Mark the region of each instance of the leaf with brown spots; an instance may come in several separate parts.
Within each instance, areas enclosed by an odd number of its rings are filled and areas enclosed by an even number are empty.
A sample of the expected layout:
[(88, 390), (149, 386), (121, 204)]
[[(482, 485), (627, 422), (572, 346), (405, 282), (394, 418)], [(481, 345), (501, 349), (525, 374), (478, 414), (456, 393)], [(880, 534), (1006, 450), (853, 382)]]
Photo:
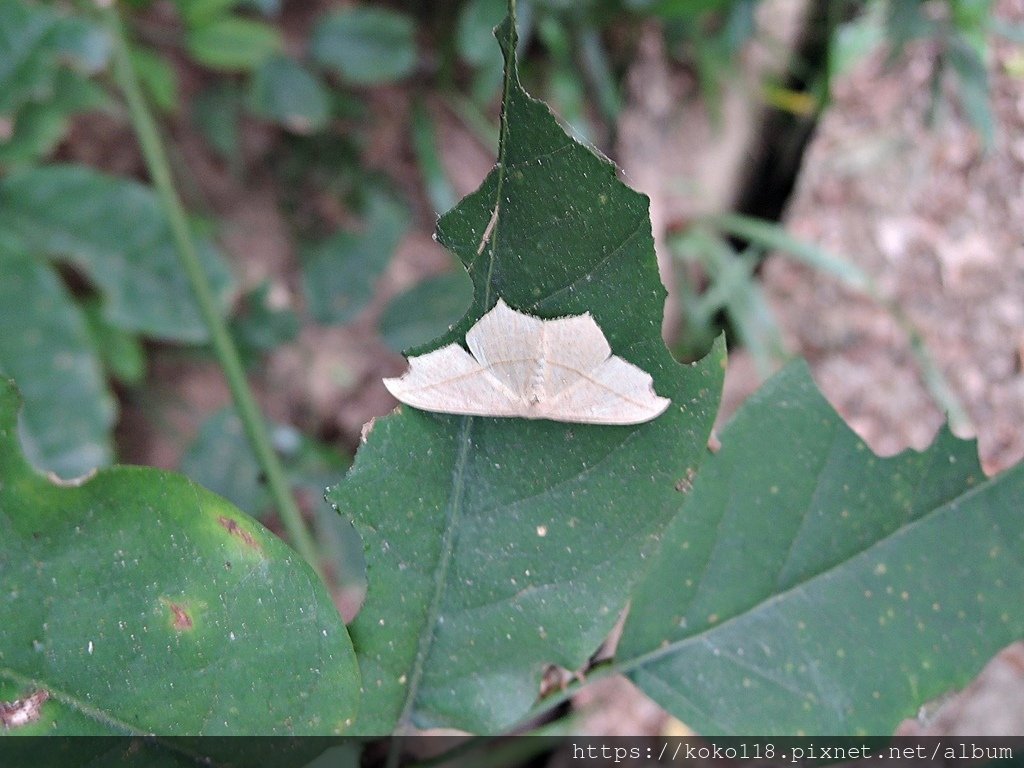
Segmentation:
[(243, 528), (241, 524), (235, 519), (225, 516), (218, 517), (218, 524), (226, 530), (231, 536), (236, 538), (243, 542), (249, 549), (260, 551), (262, 547), (253, 535)]
[[(81, 484), (56, 486), (32, 470), (19, 453), (16, 412), (19, 399), (12, 385), (0, 379), (0, 552), (4, 597), (0, 604), (0, 698), (4, 723), (57, 734), (151, 733), (164, 734), (326, 734), (344, 731), (355, 716), (360, 683), (351, 641), (327, 590), (304, 561), (275, 536), (222, 499), (173, 473), (132, 466), (102, 470)], [(23, 695), (29, 689), (50, 692), (43, 719), (32, 723), (43, 700)], [(273, 670), (273, 674), (254, 674), (254, 670)]]
[(0, 702), (0, 724), (6, 729), (15, 729), (31, 724), (40, 718), (42, 707), (49, 697), (49, 693), (42, 689), (38, 689), (23, 697), (10, 702)]
[(194, 623), (192, 617), (183, 605), (176, 603), (165, 598), (161, 598), (161, 602), (168, 608), (171, 616), (171, 625), (177, 631), (182, 632), (192, 630)]

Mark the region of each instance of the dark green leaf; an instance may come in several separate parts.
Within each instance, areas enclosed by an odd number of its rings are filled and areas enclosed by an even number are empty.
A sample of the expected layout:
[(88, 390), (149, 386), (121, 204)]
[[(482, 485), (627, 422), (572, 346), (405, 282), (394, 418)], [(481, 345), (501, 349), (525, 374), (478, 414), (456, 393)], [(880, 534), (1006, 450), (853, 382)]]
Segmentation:
[(51, 76), (51, 66), (46, 43), (53, 21), (51, 14), (28, 6), (19, 2), (5, 2), (0, 7), (0, 114), (7, 116), (13, 113), (25, 101), (48, 89)]
[(108, 323), (102, 313), (102, 306), (98, 300), (92, 299), (84, 303), (83, 309), (94, 344), (105, 366), (110, 374), (125, 384), (134, 385), (141, 383), (145, 375), (145, 352), (139, 339), (134, 335)]
[(412, 118), (412, 139), (417, 158), (417, 163), (425, 184), (428, 197), (437, 215), (446, 212), (457, 202), (456, 195), (449, 180), (440, 157), (434, 121), (428, 111), (419, 102), (414, 106)]
[(835, 414), (815, 388), (805, 364), (794, 364), (775, 377), (747, 402), (721, 436), (722, 447), (702, 468), (679, 514), (664, 536), (661, 550), (636, 593), (616, 658), (642, 689), (695, 730), (707, 734), (887, 734), (926, 701), (966, 683), (995, 651), (1024, 635), (1019, 596), (1024, 593), (1024, 522), (1019, 511), (1024, 488), (1024, 465), (987, 481), (977, 462), (974, 446), (943, 431), (928, 451), (878, 459)]
[(472, 283), (464, 271), (459, 271), (426, 279), (409, 290), (395, 297), (384, 310), (379, 323), (380, 333), (390, 348), (397, 352), (404, 352), (423, 345), (433, 339), (445, 334), (465, 313), (472, 300)]
[(22, 436), (29, 459), (40, 468), (50, 470), (65, 478), (77, 477), (108, 463), (112, 457), (110, 433), (115, 414), (115, 402), (108, 390), (84, 318), (52, 268), (11, 247), (0, 246), (0, 356), (0, 376), (14, 378), (25, 394), (26, 404), (22, 419)]
[(265, 282), (242, 298), (240, 310), (232, 319), (230, 327), (244, 357), (254, 358), (294, 339), (298, 334), (300, 325), (298, 317), (292, 309), (272, 307), (270, 301), (270, 284)]
[[(229, 406), (213, 414), (204, 423), (182, 457), (180, 469), (194, 481), (227, 499), (250, 515), (262, 517), (272, 502), (261, 468), (245, 434), (243, 426), (234, 409)], [(268, 424), (274, 448), (284, 465), (293, 488), (309, 494), (318, 504), (322, 502), (323, 488), (338, 471), (347, 468), (349, 462), (336, 451), (305, 437), (291, 426)]]
[(194, 101), (192, 114), (196, 127), (210, 145), (223, 160), (234, 161), (239, 157), (239, 125), (242, 102), (242, 96), (238, 88), (232, 83), (219, 82), (200, 92)]
[(203, 423), (196, 437), (186, 450), (181, 460), (180, 470), (192, 480), (207, 489), (223, 497), (250, 515), (260, 517), (270, 502), (270, 497), (260, 467), (243, 428), (241, 421), (233, 408), (226, 408), (217, 412)]
[(279, 123), (297, 133), (304, 134), (318, 130), (326, 124), (330, 114), (329, 95), (321, 81), (297, 62), (287, 57), (274, 57), (262, 63), (254, 73), (250, 88), (250, 104), (255, 114)]
[(9, 384), (0, 385), (0, 558), (4, 576), (4, 599), (0, 604), (0, 699), (8, 701), (35, 689), (50, 693), (39, 720), (21, 729), (25, 734), (300, 734), (341, 732), (354, 718), (359, 695), (359, 675), (349, 638), (328, 593), (311, 569), (280, 540), (223, 500), (176, 474), (145, 468), (121, 467), (102, 471), (81, 485), (57, 487), (32, 471), (18, 453), (16, 431), (17, 394)]
[(456, 27), (456, 41), (460, 56), (471, 64), (478, 66), (489, 60), (496, 60), (500, 63), (500, 56), (494, 45), (493, 31), (505, 16), (507, 8), (507, 0), (469, 0), (462, 7)]
[(228, 15), (230, 11), (241, 4), (243, 0), (176, 0), (176, 4), (184, 20), (189, 27), (199, 27), (208, 25)]
[(24, 102), (41, 98), (48, 94), (52, 80), (55, 62), (51, 45), (56, 18), (52, 11), (28, 5), (22, 1), (0, 3), (0, 116), (10, 119)]
[(200, 63), (212, 69), (224, 71), (250, 71), (284, 48), (279, 29), (263, 22), (239, 17), (224, 17), (190, 30), (186, 36), (186, 49)]
[(383, 194), (374, 193), (369, 200), (364, 231), (358, 234), (342, 232), (306, 250), (303, 260), (303, 282), (310, 312), (317, 322), (328, 324), (341, 324), (351, 321), (370, 301), (377, 280), (387, 266), (408, 225), (408, 213), (403, 206)]
[(358, 85), (375, 85), (400, 79), (411, 73), (415, 66), (417, 54), (414, 23), (410, 17), (386, 9), (360, 6), (337, 11), (325, 17), (314, 30), (311, 45), (311, 54), (318, 63), (335, 71), (349, 82)]
[(160, 110), (169, 113), (176, 112), (178, 105), (178, 85), (176, 72), (172, 65), (164, 58), (152, 51), (141, 47), (134, 47), (131, 51), (131, 59), (133, 67), (147, 95)]
[(960, 38), (954, 40), (947, 54), (949, 63), (958, 77), (958, 92), (964, 113), (980, 136), (985, 148), (992, 148), (995, 138), (995, 123), (990, 103), (989, 83), (988, 72), (984, 61), (976, 49)]
[(62, 16), (48, 8), (28, 4), (19, 0), (8, 0), (0, 4), (0, 117), (11, 120), (23, 104), (30, 102), (48, 102), (52, 97), (55, 77), (62, 65), (71, 65), (86, 73), (94, 73), (105, 65), (109, 52), (109, 40), (102, 30), (78, 18)]
[(60, 63), (71, 65), (83, 73), (96, 74), (103, 70), (106, 66), (111, 54), (111, 41), (106, 30), (100, 26), (80, 16), (58, 16), (51, 37), (51, 45)]
[(69, 69), (60, 69), (54, 74), (51, 93), (47, 100), (27, 103), (18, 111), (10, 138), (6, 140), (0, 140), (0, 165), (9, 166), (32, 162), (50, 153), (65, 136), (70, 118), (77, 113), (101, 108), (109, 104), (106, 94), (100, 86)]
[(281, 10), (282, 0), (242, 0), (242, 6), (246, 8), (250, 8), (260, 13), (265, 16), (271, 17), (279, 14)]
[(886, 33), (892, 50), (889, 58), (901, 55), (908, 42), (916, 38), (927, 37), (934, 34), (936, 27), (935, 22), (924, 13), (924, 3), (920, 0), (895, 0), (886, 4), (887, 13), (886, 20)]
[[(715, 325), (719, 312), (725, 312), (738, 340), (753, 358), (759, 376), (766, 379), (786, 357), (784, 342), (770, 306), (753, 274), (761, 258), (748, 254), (740, 254), (726, 241), (699, 228), (694, 228), (671, 241), (673, 252), (689, 262), (700, 266), (700, 271), (707, 279), (708, 285), (701, 295), (682, 300), (686, 313), (687, 341), (682, 345), (684, 349), (700, 341)], [(678, 271), (686, 281), (687, 267)]]
[[(116, 327), (161, 338), (188, 341), (205, 341), (207, 332), (178, 259), (167, 221), (153, 191), (142, 185), (77, 166), (52, 166), (24, 170), (0, 180), (0, 229), (18, 237), (29, 252), (67, 259), (84, 271), (103, 294), (105, 318)], [(200, 254), (216, 294), (225, 302), (231, 286), (230, 274), (217, 251), (206, 241), (199, 241)]]
[(668, 355), (660, 336), (664, 296), (653, 251), (647, 199), (620, 184), (611, 165), (565, 135), (545, 106), (523, 92), (515, 72), (515, 36), (507, 20), (498, 33), (509, 65), (499, 162), (480, 188), (439, 221), (438, 239), (464, 261), (475, 287), (473, 306), (453, 329), (430, 344), (431, 349), (462, 340), (467, 329), (501, 297), (513, 307), (547, 318), (591, 312), (616, 352), (653, 375), (656, 390), (674, 403), (659, 419), (635, 426), (593, 426), (529, 420), (448, 416), (409, 409), (377, 421), (345, 482), (328, 492), (330, 501), (355, 522), (364, 540), (368, 572), (368, 599), (351, 627), (364, 674), (365, 697), (357, 729), (376, 734), (415, 725), (446, 725), (474, 731), (498, 731), (519, 718), (536, 698), (545, 663), (579, 668), (613, 627), (644, 561), (679, 503), (675, 484), (702, 459), (722, 376), (721, 348), (696, 367), (681, 367)]

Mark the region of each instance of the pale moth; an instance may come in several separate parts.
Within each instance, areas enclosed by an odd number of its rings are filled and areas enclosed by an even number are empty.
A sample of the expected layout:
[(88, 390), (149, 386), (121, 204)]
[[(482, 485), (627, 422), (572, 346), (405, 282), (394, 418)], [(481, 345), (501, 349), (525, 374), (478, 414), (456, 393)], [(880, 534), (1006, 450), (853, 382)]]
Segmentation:
[(620, 357), (614, 355), (602, 331), (590, 314), (544, 320), (515, 310), (499, 299), (496, 306), (479, 319), (465, 335), (469, 353), (456, 343), (426, 354), (409, 358), (409, 370), (400, 378), (383, 379), (386, 387), (400, 402), (423, 410), (464, 415), (542, 419), (564, 422), (611, 425), (627, 425), (650, 421), (665, 411), (671, 400), (656, 395), (651, 375)]

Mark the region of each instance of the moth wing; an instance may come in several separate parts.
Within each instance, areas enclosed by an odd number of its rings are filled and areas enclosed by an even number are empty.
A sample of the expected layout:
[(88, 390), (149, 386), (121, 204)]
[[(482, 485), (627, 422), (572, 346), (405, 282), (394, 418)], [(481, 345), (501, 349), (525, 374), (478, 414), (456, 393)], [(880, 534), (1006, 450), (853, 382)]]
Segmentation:
[[(466, 343), (476, 360), (520, 400), (525, 409), (532, 393), (532, 383), (542, 348), (544, 320), (515, 311), (499, 298), (495, 307), (483, 316), (466, 334)], [(526, 415), (524, 411), (514, 415)]]
[(409, 370), (399, 378), (384, 379), (383, 383), (392, 395), (401, 402), (423, 410), (464, 415), (503, 416), (520, 416), (519, 402), (515, 395), (457, 343), (420, 356), (409, 358)]
[(671, 399), (658, 396), (653, 387), (653, 379), (648, 373), (618, 356), (612, 356), (554, 397), (541, 403), (539, 417), (562, 422), (614, 425), (638, 424), (654, 419), (668, 408)]
[(549, 320), (544, 323), (543, 364), (545, 370), (543, 400), (551, 400), (568, 388), (576, 385), (611, 357), (611, 349), (601, 329), (589, 314)]

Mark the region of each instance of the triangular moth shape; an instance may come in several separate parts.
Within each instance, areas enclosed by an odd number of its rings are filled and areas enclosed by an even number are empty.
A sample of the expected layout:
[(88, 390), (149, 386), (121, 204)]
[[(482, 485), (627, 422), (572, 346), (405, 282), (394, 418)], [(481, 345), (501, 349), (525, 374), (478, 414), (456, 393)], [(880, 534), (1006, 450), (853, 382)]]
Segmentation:
[(465, 334), (470, 353), (455, 343), (421, 356), (409, 358), (410, 369), (400, 378), (383, 379), (386, 387), (400, 402), (423, 410), (464, 415), (542, 419), (563, 422), (614, 425), (636, 424), (652, 420), (666, 410), (671, 400), (657, 396), (650, 374), (612, 353), (604, 334), (590, 314), (546, 320), (513, 310), (502, 299)]

